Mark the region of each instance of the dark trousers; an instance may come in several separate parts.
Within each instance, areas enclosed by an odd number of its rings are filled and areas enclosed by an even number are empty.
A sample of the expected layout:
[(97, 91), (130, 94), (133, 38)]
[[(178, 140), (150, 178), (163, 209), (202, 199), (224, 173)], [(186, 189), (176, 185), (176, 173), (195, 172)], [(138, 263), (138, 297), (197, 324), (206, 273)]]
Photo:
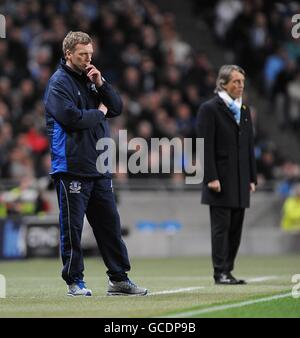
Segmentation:
[(245, 210), (244, 208), (230, 208), (210, 206), (211, 233), (212, 249), (212, 259), (214, 271), (214, 276), (216, 277), (222, 273), (230, 273), (234, 268), (234, 263), (240, 243)]
[(130, 265), (126, 247), (121, 237), (121, 231), (120, 218), (117, 209), (111, 183), (111, 179), (103, 178), (82, 178), (66, 175), (62, 175), (54, 178), (58, 198), (60, 213), (59, 217), (61, 240), (61, 253), (63, 264), (62, 276), (68, 285), (84, 278), (83, 272), (84, 270), (83, 255), (81, 245), (81, 237), (85, 213), (91, 226), (104, 262), (108, 269), (107, 273), (111, 280), (119, 281), (127, 279), (126, 272), (130, 270)]

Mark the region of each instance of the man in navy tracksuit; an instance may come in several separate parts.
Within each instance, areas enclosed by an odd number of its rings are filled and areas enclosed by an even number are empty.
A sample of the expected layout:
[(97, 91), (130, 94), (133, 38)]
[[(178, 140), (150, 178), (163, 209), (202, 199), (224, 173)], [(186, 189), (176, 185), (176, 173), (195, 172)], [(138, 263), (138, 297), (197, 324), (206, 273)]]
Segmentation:
[(101, 154), (96, 148), (97, 141), (104, 137), (109, 137), (109, 129), (107, 119), (121, 114), (122, 106), (121, 99), (112, 86), (103, 79), (100, 72), (91, 62), (93, 52), (92, 39), (84, 32), (69, 32), (63, 42), (63, 48), (64, 56), (59, 67), (50, 79), (46, 89), (44, 99), (47, 128), (50, 141), (52, 165), (52, 175), (56, 187), (60, 211), (59, 217), (61, 234), (61, 252), (63, 264), (62, 276), (68, 286), (68, 295), (75, 296), (80, 295), (91, 296), (92, 292), (87, 288), (83, 279), (84, 266), (81, 245), (81, 237), (84, 215), (86, 215), (94, 234), (105, 264), (108, 269), (107, 273), (109, 277), (108, 290), (107, 295), (130, 294), (145, 295), (148, 291), (133, 284), (127, 276), (130, 266), (126, 247), (121, 237), (121, 231), (120, 220), (112, 190), (111, 173), (98, 173), (96, 166), (97, 157)]

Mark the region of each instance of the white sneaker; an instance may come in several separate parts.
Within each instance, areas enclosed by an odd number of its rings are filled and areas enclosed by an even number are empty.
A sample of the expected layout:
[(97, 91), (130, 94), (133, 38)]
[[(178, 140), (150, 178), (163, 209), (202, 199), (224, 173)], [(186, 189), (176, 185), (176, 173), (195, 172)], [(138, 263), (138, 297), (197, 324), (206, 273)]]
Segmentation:
[(148, 290), (144, 288), (139, 287), (135, 284), (129, 279), (128, 280), (117, 282), (109, 280), (108, 283), (108, 287), (107, 294), (108, 296), (123, 295), (137, 295), (144, 296), (147, 294)]
[(92, 292), (89, 288), (88, 290), (87, 288), (84, 281), (79, 281), (67, 286), (68, 287), (68, 291), (67, 295), (70, 296), (92, 296)]

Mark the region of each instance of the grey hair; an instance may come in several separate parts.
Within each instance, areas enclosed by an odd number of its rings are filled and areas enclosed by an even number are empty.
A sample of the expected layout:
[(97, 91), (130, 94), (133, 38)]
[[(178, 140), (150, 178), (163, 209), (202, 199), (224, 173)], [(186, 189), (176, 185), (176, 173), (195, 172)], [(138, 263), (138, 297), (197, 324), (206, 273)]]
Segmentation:
[(231, 73), (234, 71), (236, 71), (244, 75), (245, 76), (246, 74), (244, 70), (239, 66), (235, 65), (224, 65), (220, 68), (216, 82), (216, 89), (215, 87), (214, 93), (216, 93), (224, 90), (223, 85), (225, 85), (230, 81), (231, 77)]

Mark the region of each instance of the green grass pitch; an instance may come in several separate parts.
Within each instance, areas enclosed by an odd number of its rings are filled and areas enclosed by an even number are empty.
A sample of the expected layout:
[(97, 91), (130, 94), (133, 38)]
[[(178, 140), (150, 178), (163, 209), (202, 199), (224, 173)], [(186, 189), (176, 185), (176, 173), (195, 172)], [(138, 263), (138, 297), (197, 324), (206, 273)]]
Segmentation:
[(107, 282), (104, 265), (101, 259), (91, 258), (85, 260), (85, 279), (89, 288), (93, 289), (93, 297), (67, 297), (65, 284), (60, 277), (61, 264), (59, 259), (40, 259), (20, 261), (0, 262), (0, 274), (6, 278), (6, 298), (0, 298), (0, 317), (99, 317), (103, 318), (176, 317), (186, 318), (209, 317), (300, 317), (300, 298), (293, 298), (290, 294), (294, 285), (291, 280), (293, 274), (300, 274), (300, 256), (295, 256), (253, 257), (238, 257), (234, 275), (240, 278), (245, 278), (250, 282), (246, 285), (234, 286), (218, 286), (213, 283), (210, 257), (197, 257), (150, 259), (132, 259), (132, 270), (129, 275), (131, 279), (139, 285), (147, 287), (149, 291), (149, 295), (145, 297), (109, 297), (105, 295)]

